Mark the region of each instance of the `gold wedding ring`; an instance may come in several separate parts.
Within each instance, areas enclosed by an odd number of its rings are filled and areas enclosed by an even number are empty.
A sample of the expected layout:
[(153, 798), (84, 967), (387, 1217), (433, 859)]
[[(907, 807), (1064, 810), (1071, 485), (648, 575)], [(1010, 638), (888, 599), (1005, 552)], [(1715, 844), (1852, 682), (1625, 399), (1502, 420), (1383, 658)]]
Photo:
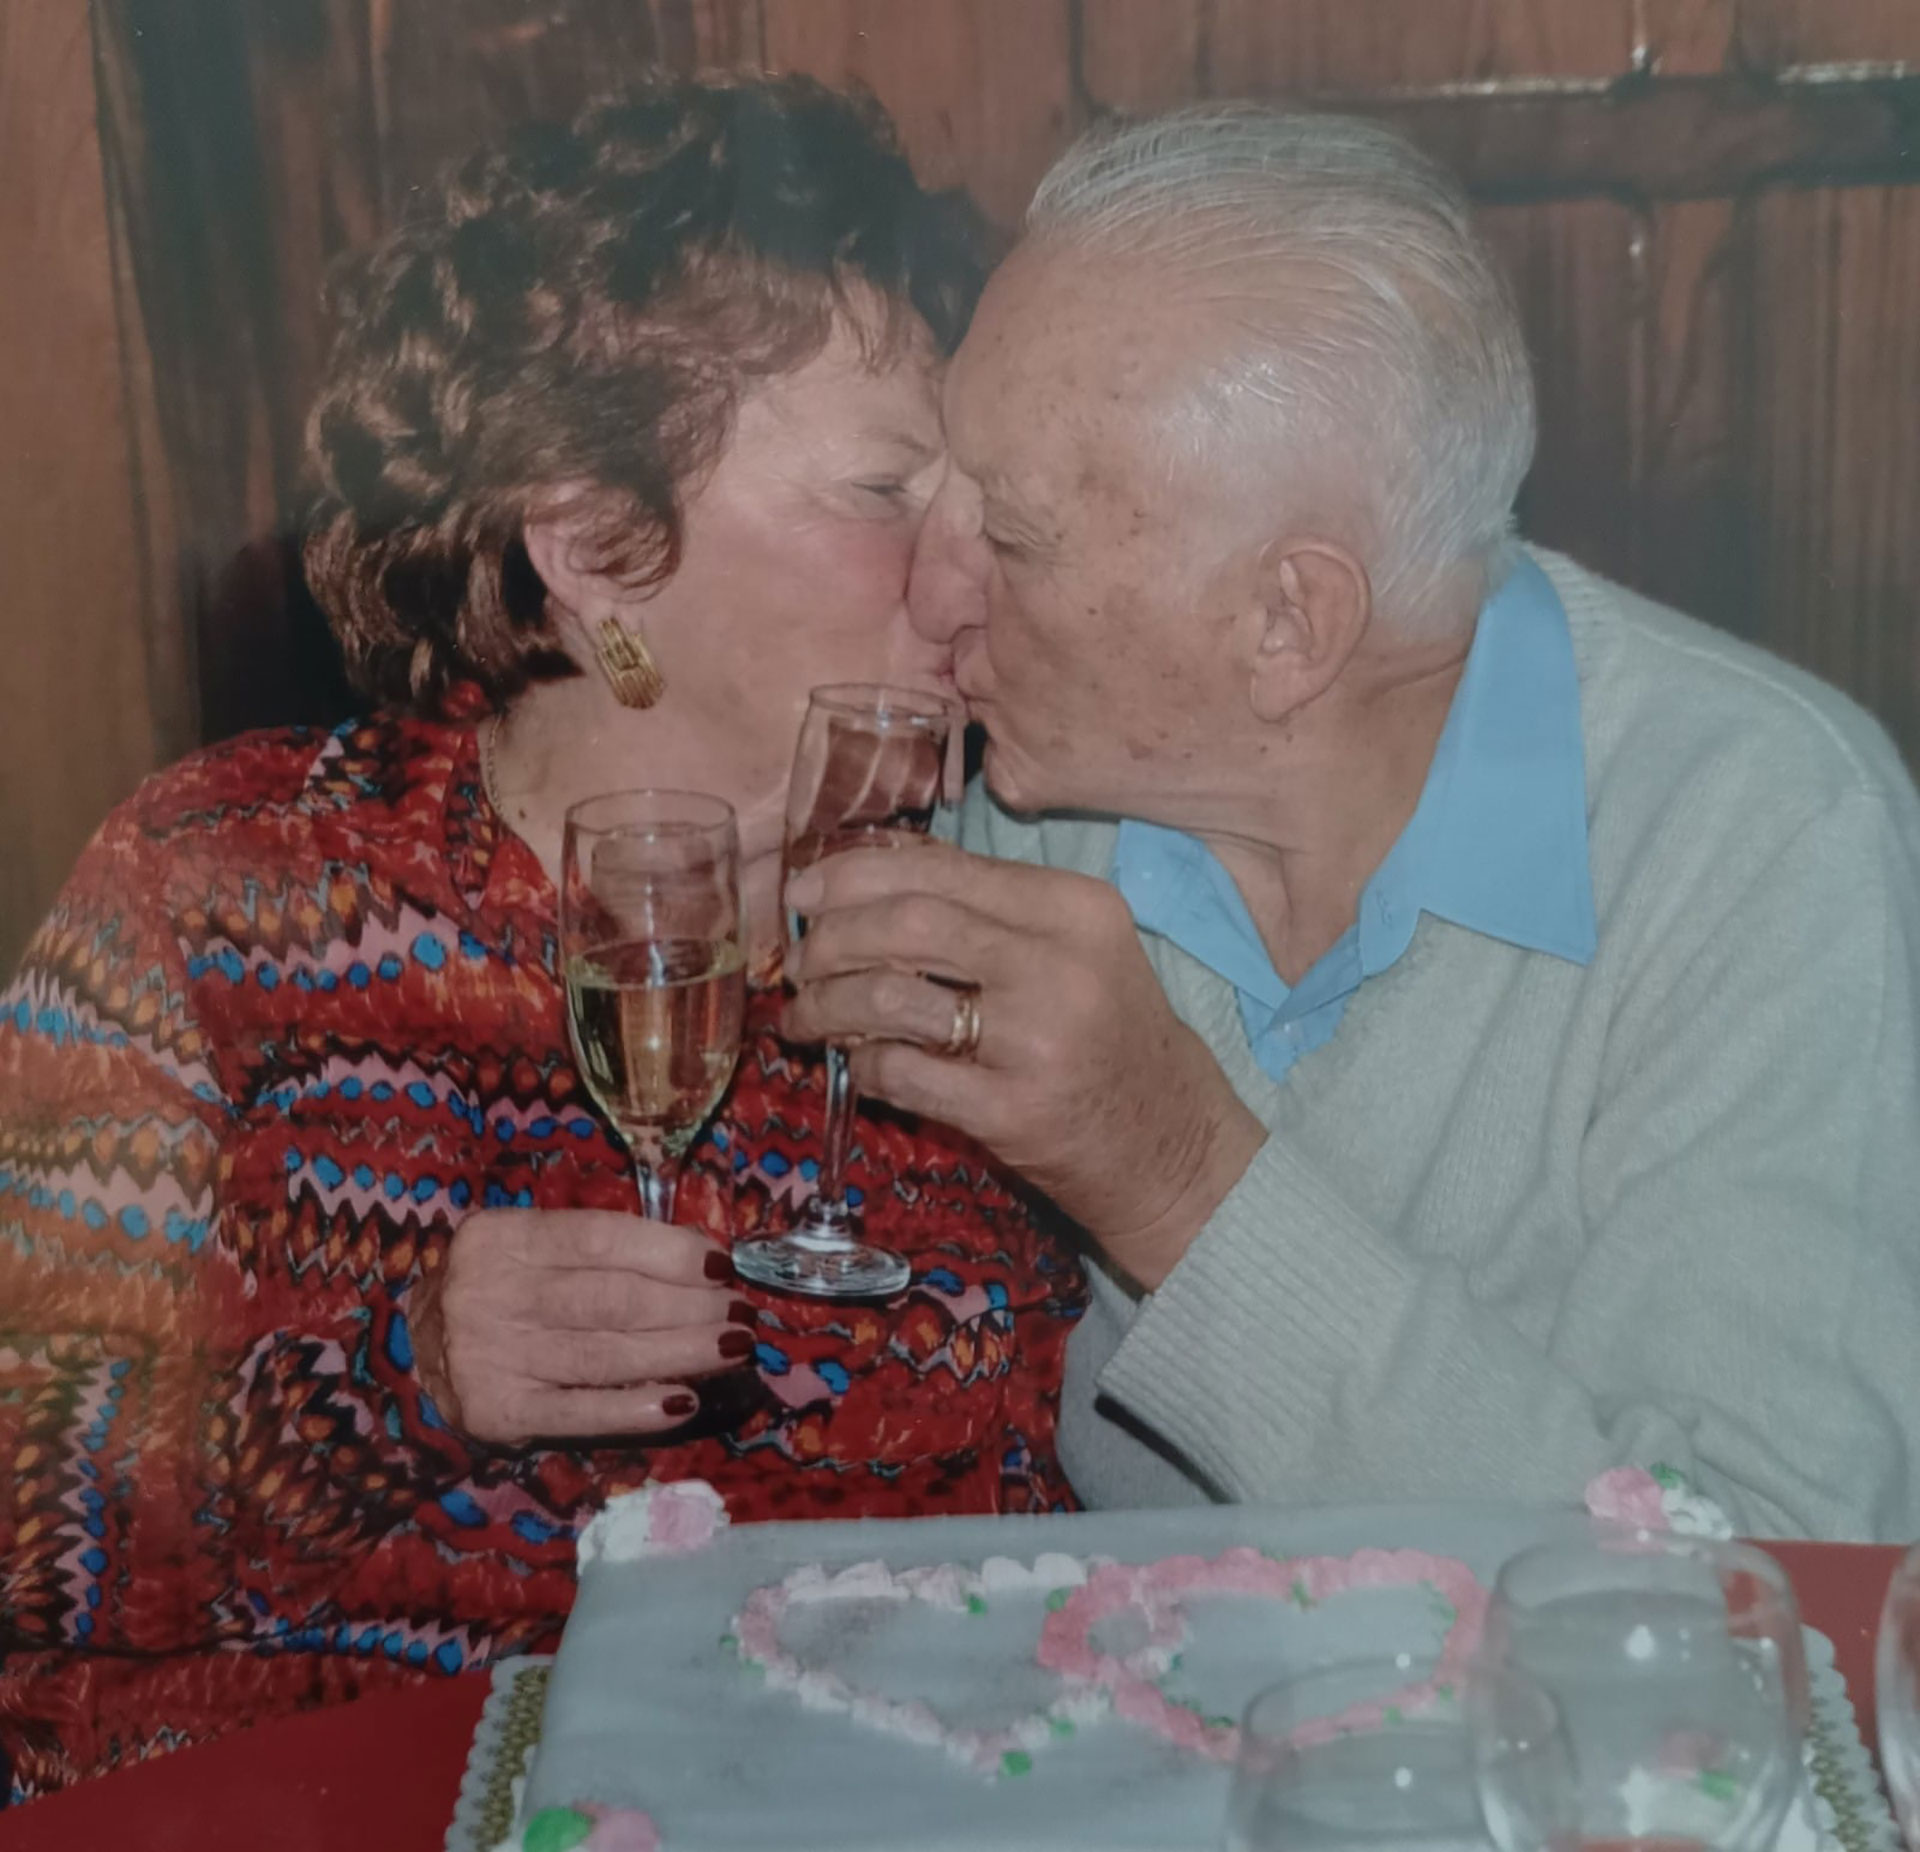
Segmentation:
[(955, 987), (953, 1020), (948, 1036), (937, 1052), (946, 1059), (971, 1060), (978, 1050), (982, 1027), (979, 990), (975, 986)]

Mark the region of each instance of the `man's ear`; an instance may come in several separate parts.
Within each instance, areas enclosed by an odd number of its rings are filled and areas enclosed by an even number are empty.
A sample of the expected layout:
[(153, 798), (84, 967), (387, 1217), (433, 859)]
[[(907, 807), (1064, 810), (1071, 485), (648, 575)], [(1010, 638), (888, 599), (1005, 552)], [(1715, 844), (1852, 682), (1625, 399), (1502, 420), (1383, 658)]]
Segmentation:
[(1372, 616), (1370, 579), (1354, 554), (1335, 543), (1313, 539), (1273, 542), (1262, 555), (1258, 575), (1260, 606), (1249, 680), (1249, 705), (1257, 720), (1282, 721), (1319, 697), (1339, 678), (1365, 633)]

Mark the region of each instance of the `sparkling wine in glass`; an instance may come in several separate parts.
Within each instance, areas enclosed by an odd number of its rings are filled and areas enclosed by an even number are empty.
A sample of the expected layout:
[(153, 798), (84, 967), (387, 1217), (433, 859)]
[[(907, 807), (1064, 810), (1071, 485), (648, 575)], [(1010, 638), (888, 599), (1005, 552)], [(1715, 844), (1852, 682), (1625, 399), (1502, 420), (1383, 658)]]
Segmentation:
[(725, 1091), (739, 1055), (745, 988), (738, 835), (734, 812), (724, 801), (706, 794), (640, 789), (587, 799), (566, 812), (562, 855), (561, 936), (570, 1039), (583, 1078), (633, 1156), (644, 1212), (654, 1220), (672, 1221), (678, 1163)]
[(1229, 1797), (1225, 1852), (1341, 1852), (1374, 1847), (1380, 1852), (1564, 1851), (1573, 1844), (1575, 1774), (1557, 1709), (1540, 1686), (1512, 1667), (1474, 1668), (1461, 1690), (1450, 1684), (1402, 1707), (1387, 1697), (1433, 1670), (1404, 1654), (1392, 1659), (1350, 1661), (1301, 1670), (1254, 1698), (1243, 1721)]
[(1893, 1574), (1882, 1606), (1876, 1641), (1875, 1690), (1880, 1756), (1904, 1842), (1911, 1852), (1920, 1852), (1920, 1544), (1907, 1552)]
[(1598, 1530), (1587, 1540), (1542, 1545), (1516, 1555), (1502, 1568), (1490, 1601), (1482, 1650), (1488, 1662), (1511, 1665), (1531, 1675), (1559, 1704), (1579, 1775), (1579, 1844), (1590, 1852), (1633, 1847), (1642, 1852), (1769, 1852), (1804, 1779), (1802, 1744), (1809, 1704), (1803, 1640), (1791, 1587), (1774, 1559), (1747, 1545), (1660, 1533)]
[[(785, 875), (852, 848), (896, 847), (924, 839), (939, 801), (949, 742), (959, 719), (954, 703), (939, 696), (875, 685), (846, 683), (813, 690), (797, 746), (786, 819)], [(763, 1287), (821, 1297), (887, 1298), (904, 1290), (911, 1275), (904, 1257), (861, 1240), (845, 1180), (857, 1105), (844, 1048), (829, 1044), (826, 1053), (827, 1110), (817, 1191), (794, 1228), (782, 1236), (737, 1242), (732, 1252), (738, 1273)], [(805, 922), (789, 908), (786, 917), (790, 943), (803, 936)]]

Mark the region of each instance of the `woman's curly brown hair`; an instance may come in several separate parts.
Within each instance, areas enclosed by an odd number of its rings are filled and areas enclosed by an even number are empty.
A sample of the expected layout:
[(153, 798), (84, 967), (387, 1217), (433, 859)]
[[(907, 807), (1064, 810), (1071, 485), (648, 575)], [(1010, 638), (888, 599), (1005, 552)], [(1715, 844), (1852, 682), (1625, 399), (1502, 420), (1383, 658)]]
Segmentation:
[(682, 498), (723, 450), (742, 389), (804, 363), (827, 343), (837, 311), (849, 313), (876, 359), (923, 322), (941, 352), (956, 348), (985, 277), (979, 219), (963, 197), (922, 191), (879, 104), (799, 77), (659, 82), (585, 112), (569, 127), (537, 127), (458, 166), (393, 234), (345, 263), (332, 285), (339, 329), (307, 428), (307, 458), (319, 490), (304, 551), (307, 574), (364, 692), (432, 714), (467, 680), (499, 707), (532, 680), (573, 672), (547, 625), (546, 594), (521, 539), (527, 519), (559, 485), (595, 485), (595, 566), (639, 588), (664, 582), (678, 563)]

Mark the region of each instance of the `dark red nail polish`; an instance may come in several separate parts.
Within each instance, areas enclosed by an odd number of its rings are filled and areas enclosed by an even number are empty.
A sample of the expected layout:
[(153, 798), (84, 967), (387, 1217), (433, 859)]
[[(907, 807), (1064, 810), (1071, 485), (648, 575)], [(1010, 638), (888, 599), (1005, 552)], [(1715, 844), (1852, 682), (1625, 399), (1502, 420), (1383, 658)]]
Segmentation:
[(720, 1336), (717, 1347), (720, 1357), (731, 1362), (743, 1359), (754, 1350), (755, 1340), (751, 1333), (744, 1330), (730, 1329)]
[(744, 1299), (735, 1299), (730, 1302), (727, 1313), (728, 1322), (745, 1326), (757, 1325), (757, 1313), (754, 1307)]
[(677, 1391), (667, 1395), (662, 1401), (662, 1408), (665, 1415), (674, 1419), (683, 1419), (691, 1416), (698, 1411), (699, 1404), (698, 1397), (690, 1391)]
[(725, 1252), (716, 1248), (705, 1256), (703, 1262), (703, 1273), (708, 1280), (718, 1283), (731, 1283), (737, 1278), (731, 1257)]

